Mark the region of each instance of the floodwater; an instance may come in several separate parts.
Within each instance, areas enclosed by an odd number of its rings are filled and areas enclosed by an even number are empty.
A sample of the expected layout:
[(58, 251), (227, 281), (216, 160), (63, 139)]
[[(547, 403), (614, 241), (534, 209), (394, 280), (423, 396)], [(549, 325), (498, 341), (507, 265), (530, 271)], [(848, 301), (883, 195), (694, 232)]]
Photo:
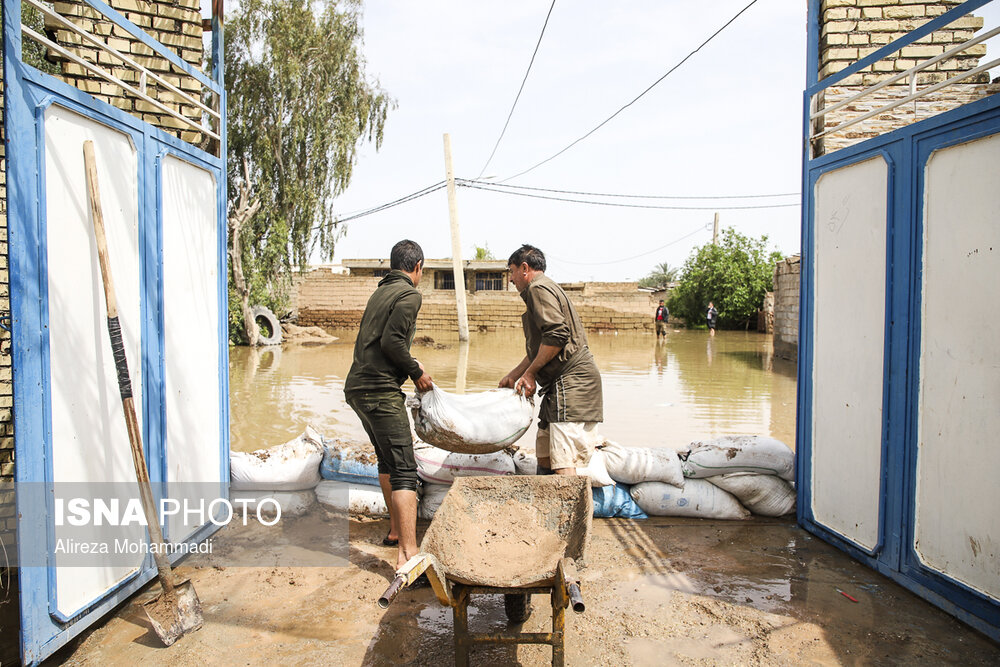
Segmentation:
[[(733, 434), (771, 435), (794, 448), (796, 384), (794, 363), (773, 356), (772, 336), (754, 333), (721, 331), (713, 338), (703, 331), (675, 330), (659, 342), (653, 334), (589, 334), (589, 343), (602, 373), (605, 405), (604, 437), (627, 446), (661, 446), (679, 448), (695, 440)], [(327, 346), (286, 346), (257, 349), (230, 347), (231, 449), (249, 451), (278, 444), (296, 437), (310, 424), (326, 437), (363, 441), (367, 439), (359, 421), (343, 399), (343, 383), (352, 362), (353, 332), (332, 332), (341, 339)], [(443, 390), (454, 391), (462, 384), (466, 393), (490, 389), (524, 357), (524, 341), (520, 330), (472, 335), (468, 345), (460, 344), (455, 334), (420, 330), (417, 335), (434, 338), (435, 346), (414, 346), (412, 351)], [(534, 425), (520, 442), (534, 443)], [(404, 392), (413, 393), (412, 383), (405, 383)]]

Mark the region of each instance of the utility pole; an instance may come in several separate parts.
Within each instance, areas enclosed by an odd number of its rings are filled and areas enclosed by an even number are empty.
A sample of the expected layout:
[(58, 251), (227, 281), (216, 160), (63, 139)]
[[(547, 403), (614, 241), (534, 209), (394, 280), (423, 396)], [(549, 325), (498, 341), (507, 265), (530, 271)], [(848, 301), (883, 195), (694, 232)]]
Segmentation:
[(717, 240), (719, 229), (719, 222), (720, 216), (718, 212), (715, 212), (714, 218), (713, 229), (713, 235), (712, 244), (715, 245), (717, 244)]
[(452, 248), (454, 286), (456, 295), (459, 341), (469, 341), (469, 336), (464, 271), (462, 266), (460, 234), (457, 209), (456, 190), (452, 158), (450, 134), (444, 133), (444, 148)]

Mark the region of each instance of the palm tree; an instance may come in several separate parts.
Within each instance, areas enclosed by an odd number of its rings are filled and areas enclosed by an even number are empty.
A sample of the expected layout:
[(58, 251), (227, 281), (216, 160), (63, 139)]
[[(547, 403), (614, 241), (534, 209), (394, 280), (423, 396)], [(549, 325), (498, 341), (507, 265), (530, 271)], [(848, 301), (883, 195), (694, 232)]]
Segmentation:
[(644, 278), (640, 281), (640, 285), (644, 287), (659, 287), (678, 280), (680, 277), (680, 269), (677, 267), (671, 267), (666, 261), (655, 265), (652, 271)]

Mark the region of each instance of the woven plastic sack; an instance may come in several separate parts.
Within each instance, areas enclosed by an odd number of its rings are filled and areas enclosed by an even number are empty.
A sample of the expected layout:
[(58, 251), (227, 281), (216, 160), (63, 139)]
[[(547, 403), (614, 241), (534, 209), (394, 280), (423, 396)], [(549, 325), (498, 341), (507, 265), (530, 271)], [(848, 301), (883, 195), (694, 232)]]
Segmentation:
[(795, 473), (795, 454), (787, 445), (773, 438), (761, 436), (725, 436), (709, 441), (701, 441), (692, 443), (687, 453), (681, 453), (681, 464), (684, 476), (688, 478), (704, 478), (738, 472), (748, 472), (775, 475), (787, 481), (793, 481)]
[(676, 452), (668, 448), (639, 448), (625, 447), (609, 441), (600, 449), (604, 454), (608, 472), (615, 481), (630, 485), (645, 482), (662, 482), (680, 487), (685, 485), (680, 461)]
[(612, 485), (592, 488), (594, 511), (594, 518), (622, 518), (645, 519), (649, 516), (637, 505), (630, 495), (628, 486), (624, 485)]
[(738, 498), (742, 504), (754, 514), (772, 517), (784, 516), (795, 511), (796, 501), (796, 493), (789, 483), (777, 476), (748, 473), (735, 473), (726, 475), (709, 477), (708, 481)]
[(533, 419), (534, 407), (531, 401), (508, 388), (496, 389), (476, 394), (457, 395), (446, 392), (435, 386), (432, 390), (407, 399), (407, 404), (411, 409), (416, 433), (423, 441), (449, 451), (468, 454), (480, 454), (496, 452), (517, 441), (528, 429)]
[(631, 488), (630, 494), (640, 508), (651, 516), (670, 516), (737, 520), (749, 518), (750, 514), (734, 496), (705, 480), (688, 480), (683, 489), (660, 482), (648, 482), (637, 484)]
[(515, 475), (514, 459), (505, 451), (483, 454), (465, 454), (452, 452), (424, 443), (414, 443), (414, 455), (417, 466), (417, 475), (423, 481), (432, 484), (451, 485), (456, 477), (490, 475)]
[(296, 491), (314, 488), (320, 481), (320, 465), (324, 452), (321, 436), (311, 427), (307, 427), (302, 435), (284, 444), (248, 453), (242, 452), (230, 452), (231, 489), (238, 491)]

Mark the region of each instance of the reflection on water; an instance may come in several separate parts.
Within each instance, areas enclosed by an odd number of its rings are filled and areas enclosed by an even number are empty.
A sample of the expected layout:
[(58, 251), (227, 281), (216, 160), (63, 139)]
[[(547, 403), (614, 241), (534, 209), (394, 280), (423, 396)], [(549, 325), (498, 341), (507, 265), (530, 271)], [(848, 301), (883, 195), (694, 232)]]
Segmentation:
[[(795, 365), (773, 355), (772, 337), (759, 334), (721, 331), (712, 339), (704, 332), (678, 331), (659, 341), (651, 334), (589, 335), (590, 343), (603, 377), (605, 408), (603, 435), (624, 445), (681, 447), (692, 441), (729, 434), (768, 434), (794, 447), (795, 409)], [(310, 423), (326, 436), (366, 440), (362, 427), (343, 399), (343, 381), (351, 365), (354, 332), (333, 332), (342, 338), (334, 344), (316, 347), (230, 348), (231, 444), (234, 450), (247, 451), (276, 444), (294, 438)], [(521, 331), (472, 335), (466, 346), (448, 334), (422, 331), (447, 348), (413, 347), (413, 352), (443, 390), (474, 392), (491, 388), (525, 355)], [(534, 441), (534, 426), (522, 441)], [(406, 382), (403, 390), (412, 393), (412, 383)]]

